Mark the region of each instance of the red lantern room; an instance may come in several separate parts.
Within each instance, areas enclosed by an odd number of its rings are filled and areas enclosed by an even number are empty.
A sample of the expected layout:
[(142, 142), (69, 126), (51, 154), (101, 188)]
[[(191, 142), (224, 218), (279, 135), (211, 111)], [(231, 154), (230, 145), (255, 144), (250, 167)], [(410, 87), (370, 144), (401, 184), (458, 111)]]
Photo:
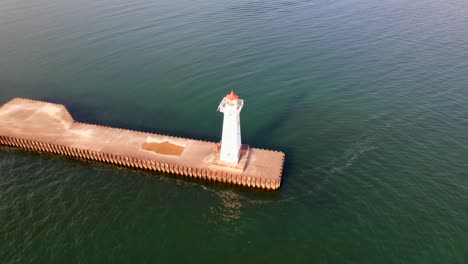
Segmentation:
[(225, 96), (227, 97), (224, 97), (228, 100), (233, 101), (239, 99), (239, 96), (232, 91), (231, 92), (231, 93)]

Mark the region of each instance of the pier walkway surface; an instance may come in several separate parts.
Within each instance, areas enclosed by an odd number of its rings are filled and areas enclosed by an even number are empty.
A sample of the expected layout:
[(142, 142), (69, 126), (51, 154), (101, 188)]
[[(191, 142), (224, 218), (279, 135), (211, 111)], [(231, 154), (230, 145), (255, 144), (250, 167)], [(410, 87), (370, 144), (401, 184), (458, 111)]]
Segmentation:
[(265, 189), (276, 189), (280, 187), (284, 161), (285, 156), (283, 152), (260, 149), (243, 146), (239, 163), (235, 166), (220, 162), (216, 143), (191, 139), (148, 133), (75, 122), (66, 108), (62, 105), (20, 98), (16, 98), (0, 106), (0, 144), (32, 150), (48, 152), (74, 157), (105, 162), (123, 166), (169, 173), (191, 177)]

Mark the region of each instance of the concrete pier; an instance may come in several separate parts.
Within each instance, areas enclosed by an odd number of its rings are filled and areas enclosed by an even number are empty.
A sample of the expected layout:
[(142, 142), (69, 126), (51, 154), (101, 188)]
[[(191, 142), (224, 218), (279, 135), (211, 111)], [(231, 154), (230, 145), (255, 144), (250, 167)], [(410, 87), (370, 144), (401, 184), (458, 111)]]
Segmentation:
[(61, 155), (110, 163), (118, 165), (180, 175), (191, 178), (196, 178), (264, 189), (276, 189), (280, 188), (284, 160), (285, 156), (283, 152), (259, 149), (243, 145), (238, 165), (233, 166), (219, 161), (219, 153), (216, 143), (191, 139), (128, 130), (76, 122), (66, 108), (62, 105), (20, 98), (16, 98), (0, 106), (0, 144), (36, 151), (49, 152)]

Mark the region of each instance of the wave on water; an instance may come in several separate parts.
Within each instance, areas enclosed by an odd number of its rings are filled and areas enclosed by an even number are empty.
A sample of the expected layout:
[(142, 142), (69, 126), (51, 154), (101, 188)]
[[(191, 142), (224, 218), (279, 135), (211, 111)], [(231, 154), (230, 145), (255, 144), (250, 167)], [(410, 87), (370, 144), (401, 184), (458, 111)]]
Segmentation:
[[(329, 175), (334, 175), (343, 174), (346, 168), (350, 167), (361, 155), (369, 151), (376, 149), (376, 147), (371, 145), (372, 141), (369, 137), (363, 140), (356, 142), (350, 146), (349, 150), (346, 150), (342, 157), (332, 162), (332, 167), (329, 171)], [(333, 164), (340, 165), (335, 167)]]
[[(326, 189), (327, 184), (331, 181), (332, 178), (340, 177), (346, 174), (346, 170), (352, 167), (353, 164), (358, 161), (361, 156), (370, 151), (377, 149), (377, 148), (373, 143), (373, 138), (369, 137), (361, 137), (361, 139), (353, 143), (345, 150), (341, 156), (333, 158), (327, 165), (310, 168), (305, 167), (298, 169), (294, 176), (294, 181), (298, 182), (292, 185), (293, 189), (288, 191), (290, 194), (283, 200), (278, 202), (289, 202), (296, 199), (301, 199), (313, 195), (317, 195)], [(310, 177), (318, 174), (323, 175), (320, 177)]]

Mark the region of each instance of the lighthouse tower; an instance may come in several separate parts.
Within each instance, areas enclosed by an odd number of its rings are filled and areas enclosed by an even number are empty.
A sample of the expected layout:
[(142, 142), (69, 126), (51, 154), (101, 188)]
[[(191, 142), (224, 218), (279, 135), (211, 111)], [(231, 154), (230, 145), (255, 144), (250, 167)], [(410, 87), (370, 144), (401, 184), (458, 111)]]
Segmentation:
[(233, 92), (225, 96), (222, 100), (218, 107), (218, 111), (224, 113), (222, 136), (220, 155), (220, 161), (235, 164), (237, 164), (239, 160), (241, 145), (240, 113), (242, 109), (243, 105), (243, 100), (237, 95)]

